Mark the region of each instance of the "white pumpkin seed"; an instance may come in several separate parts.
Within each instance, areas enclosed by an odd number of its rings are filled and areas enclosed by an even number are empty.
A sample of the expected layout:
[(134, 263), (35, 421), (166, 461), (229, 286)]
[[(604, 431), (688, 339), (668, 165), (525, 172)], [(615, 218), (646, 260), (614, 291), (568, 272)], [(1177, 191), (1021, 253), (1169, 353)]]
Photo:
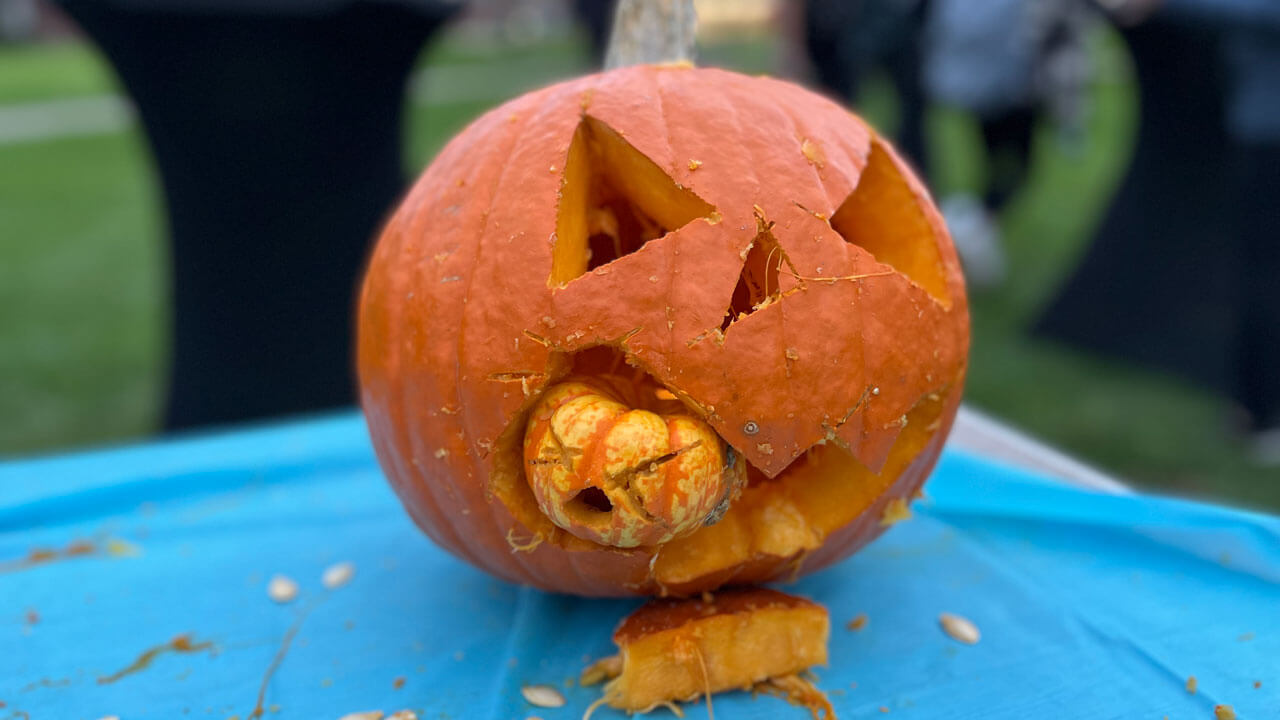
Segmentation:
[(277, 574), (271, 577), (267, 587), (267, 592), (271, 600), (281, 604), (289, 603), (297, 597), (298, 591), (298, 586), (296, 582), (287, 576)]
[(978, 643), (981, 637), (980, 632), (976, 625), (965, 617), (949, 613), (942, 613), (939, 618), (942, 629), (953, 639), (961, 643), (972, 645)]
[(549, 685), (526, 685), (521, 688), (522, 694), (526, 701), (537, 707), (553, 708), (565, 706), (566, 701), (563, 695), (555, 688)]
[(329, 567), (325, 570), (322, 576), (322, 583), (326, 588), (333, 589), (340, 587), (350, 581), (354, 575), (355, 567), (353, 563), (349, 562), (340, 562)]
[(412, 710), (405, 709), (396, 712), (386, 718), (386, 720), (419, 720), (418, 715)]
[(384, 713), (380, 711), (366, 711), (350, 713), (341, 717), (339, 720), (382, 720)]

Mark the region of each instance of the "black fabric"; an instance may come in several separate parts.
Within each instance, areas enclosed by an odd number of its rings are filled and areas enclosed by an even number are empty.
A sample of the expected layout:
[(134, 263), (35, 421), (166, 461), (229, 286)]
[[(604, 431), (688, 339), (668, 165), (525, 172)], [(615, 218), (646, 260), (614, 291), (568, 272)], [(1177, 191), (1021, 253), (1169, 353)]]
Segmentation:
[(573, 0), (573, 12), (577, 20), (582, 24), (586, 31), (593, 60), (593, 64), (598, 67), (602, 65), (607, 47), (608, 38), (612, 27), (612, 23), (616, 8), (617, 0)]
[(978, 118), (988, 159), (989, 177), (984, 199), (986, 207), (993, 212), (1000, 212), (1015, 193), (1023, 187), (1028, 174), (1037, 112), (1034, 107), (1015, 107), (991, 117)]
[(168, 208), (172, 254), (172, 369), (165, 425), (175, 428), (302, 412), (349, 404), (354, 400), (351, 349), (355, 287), (370, 241), (404, 185), (400, 135), (404, 87), (420, 47), (446, 16), (396, 4), (355, 4), (315, 16), (216, 14), (196, 15), (81, 0), (64, 0), (64, 6), (106, 53), (136, 104), (152, 146)]
[(1237, 330), (1236, 291), (1240, 257), (1226, 223), (1228, 148), (1223, 119), (1223, 74), (1215, 36), (1201, 29), (1155, 21), (1124, 31), (1135, 64), (1140, 96), (1140, 119), (1132, 162), (1086, 256), (1034, 329), (1042, 335), (1185, 375), (1223, 391), (1234, 391), (1234, 359), (1231, 350)]
[(821, 89), (843, 102), (855, 101), (862, 81), (870, 72), (880, 68), (888, 75), (898, 95), (900, 123), (896, 136), (896, 146), (923, 174), (927, 174), (928, 162), (924, 125), (925, 97), (922, 78), (922, 57), (920, 53), (927, 2), (923, 0), (908, 2), (901, 0), (807, 0), (804, 21), (805, 43)]
[(1239, 370), (1234, 393), (1250, 413), (1258, 428), (1280, 428), (1280, 143), (1269, 144), (1241, 144), (1236, 147), (1231, 194), (1234, 205), (1234, 234), (1241, 246), (1243, 269), (1237, 302), (1240, 314), (1239, 332), (1236, 344)]

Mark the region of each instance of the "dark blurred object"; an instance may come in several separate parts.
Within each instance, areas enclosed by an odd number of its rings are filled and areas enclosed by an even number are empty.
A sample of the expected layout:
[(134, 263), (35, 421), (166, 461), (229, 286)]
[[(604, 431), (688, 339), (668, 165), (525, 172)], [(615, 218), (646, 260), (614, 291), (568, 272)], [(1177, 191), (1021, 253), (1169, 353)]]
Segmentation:
[(1270, 0), (1168, 0), (1148, 21), (1122, 30), (1136, 64), (1141, 113), (1137, 144), (1131, 167), (1087, 257), (1038, 325), (1040, 333), (1188, 376), (1239, 400), (1257, 429), (1280, 426), (1280, 210), (1280, 4)]
[(1233, 394), (1245, 407), (1260, 438), (1270, 446), (1258, 448), (1260, 455), (1280, 464), (1280, 1), (1253, 2), (1254, 12), (1233, 18), (1225, 38), (1226, 59), (1231, 81), (1227, 120), (1232, 147), (1231, 190), (1233, 244), (1241, 254), (1240, 288), (1234, 299), (1240, 322), (1234, 347), (1237, 366)]
[(1061, 137), (1083, 137), (1084, 96), (1090, 71), (1085, 43), (1095, 21), (1091, 7), (1081, 0), (932, 0), (929, 7), (924, 46), (924, 84), (930, 101), (972, 114), (980, 129), (987, 160), (986, 184), (973, 196), (964, 193), (942, 199), (941, 204), (972, 285), (994, 285), (1003, 280), (1005, 265), (996, 217), (1025, 183), (1030, 169), (1034, 131), (1040, 118), (1048, 114)]
[(403, 186), (401, 123), (405, 84), (422, 45), (458, 7), (453, 2), (310, 2), (304, 1), (63, 0), (62, 4), (109, 58), (139, 110), (162, 178), (172, 238), (173, 354), (166, 426), (174, 428), (309, 411), (349, 404), (354, 400), (351, 352), (354, 292), (368, 243)]
[(882, 70), (888, 75), (898, 94), (900, 121), (895, 145), (923, 172), (927, 172), (927, 152), (923, 124), (925, 100), (921, 78), (921, 43), (927, 0), (807, 0), (804, 4), (803, 33), (805, 46), (817, 80), (823, 90), (845, 102), (855, 99), (865, 78), (876, 70)]
[(617, 0), (573, 0), (572, 8), (575, 18), (586, 28), (594, 66), (599, 67), (603, 65), (604, 56), (617, 3)]

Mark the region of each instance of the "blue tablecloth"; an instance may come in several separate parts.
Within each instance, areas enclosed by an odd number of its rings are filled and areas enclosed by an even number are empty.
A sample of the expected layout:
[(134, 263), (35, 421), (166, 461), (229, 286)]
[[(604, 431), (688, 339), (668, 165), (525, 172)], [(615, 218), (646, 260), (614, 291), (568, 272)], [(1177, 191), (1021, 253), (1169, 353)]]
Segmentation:
[[(352, 711), (414, 709), (421, 718), (577, 719), (600, 690), (571, 685), (587, 659), (611, 653), (610, 631), (638, 601), (598, 601), (551, 595), (497, 581), (439, 551), (414, 528), (379, 474), (361, 419), (347, 416), (0, 466), (0, 718), (248, 718), (270, 672), (263, 703), (267, 718), (337, 718)], [(1280, 522), (1271, 517), (1170, 499), (1090, 494), (953, 451), (945, 456), (914, 515), (859, 555), (790, 588), (828, 606), (833, 618), (830, 666), (817, 672), (841, 717), (1058, 718), (1212, 718), (1215, 703), (1232, 704), (1240, 718), (1280, 718)], [(737, 693), (716, 697), (714, 712), (721, 718), (805, 718), (808, 713), (774, 698)], [(981, 643), (961, 646), (938, 629), (942, 611), (966, 615), (982, 629)], [(527, 683), (555, 684), (569, 700), (563, 709), (532, 708), (519, 691)], [(302, 589), (296, 602), (280, 605), (267, 598), (266, 583), (277, 572), (295, 579)], [(347, 585), (327, 591), (320, 581), (325, 567), (340, 561), (354, 562), (355, 576)], [(845, 629), (845, 622), (864, 612), (868, 623), (859, 632)], [(692, 718), (706, 717), (705, 704), (687, 707)], [(174, 638), (185, 638), (187, 652), (172, 652)], [(1197, 693), (1186, 690), (1188, 676), (1197, 677)], [(604, 708), (596, 718), (622, 717)]]

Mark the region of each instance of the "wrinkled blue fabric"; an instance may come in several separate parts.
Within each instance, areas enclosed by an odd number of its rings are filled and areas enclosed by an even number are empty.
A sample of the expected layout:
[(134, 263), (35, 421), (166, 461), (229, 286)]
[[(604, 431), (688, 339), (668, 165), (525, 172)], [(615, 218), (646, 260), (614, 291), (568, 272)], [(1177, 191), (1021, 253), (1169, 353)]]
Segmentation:
[[(571, 684), (588, 659), (611, 653), (610, 631), (639, 600), (589, 600), (548, 594), (495, 580), (442, 552), (414, 528), (380, 475), (360, 417), (344, 416), (0, 466), (0, 719), (247, 718), (290, 627), (298, 630), (265, 690), (266, 718), (337, 718), (352, 711), (413, 709), (421, 718), (576, 719), (600, 691)], [(816, 672), (842, 718), (912, 718), (1212, 718), (1214, 703), (1232, 704), (1241, 719), (1280, 716), (1280, 522), (1276, 518), (1180, 500), (1091, 494), (957, 452), (948, 451), (909, 520), (848, 561), (789, 587), (828, 606), (833, 620), (830, 666)], [(717, 718), (807, 718), (808, 712), (774, 698), (734, 692), (714, 698)], [(187, 633), (211, 651), (159, 654), (147, 668), (103, 684), (148, 649)], [(964, 614), (979, 626), (983, 639), (975, 646), (960, 645), (938, 629), (940, 612)], [(22, 564), (34, 548), (64, 549), (77, 540), (89, 540), (98, 553), (31, 566)], [(569, 700), (564, 708), (532, 708), (518, 690), (530, 682), (556, 685)], [(267, 579), (279, 572), (302, 586), (297, 601), (279, 606), (266, 596)], [(356, 565), (351, 583), (329, 591), (320, 583), (324, 568), (343, 559)], [(856, 633), (844, 624), (862, 612), (869, 623)], [(706, 705), (686, 706), (689, 717), (706, 717)], [(623, 717), (604, 707), (596, 718)], [(1194, 674), (1199, 692), (1184, 689)]]

